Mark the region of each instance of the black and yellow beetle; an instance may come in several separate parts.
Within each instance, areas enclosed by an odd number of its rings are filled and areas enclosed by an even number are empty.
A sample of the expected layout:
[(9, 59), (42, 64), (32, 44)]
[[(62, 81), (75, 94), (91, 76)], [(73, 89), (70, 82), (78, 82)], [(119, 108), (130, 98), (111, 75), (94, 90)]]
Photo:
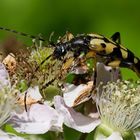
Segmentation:
[[(67, 52), (72, 51), (74, 54), (75, 59), (78, 56), (82, 53), (87, 54), (91, 52), (95, 52), (97, 57), (97, 61), (102, 61), (105, 65), (113, 67), (125, 67), (130, 69), (134, 71), (140, 78), (140, 59), (134, 55), (134, 53), (120, 44), (120, 34), (121, 33), (117, 32), (110, 38), (107, 38), (101, 35), (97, 34), (82, 34), (75, 37), (70, 34), (70, 38), (69, 39), (65, 41), (61, 41), (55, 45), (55, 48), (53, 54), (47, 57), (40, 65), (44, 63), (48, 58), (52, 57), (55, 59), (59, 59), (63, 57), (64, 57)], [(46, 40), (40, 37), (37, 37), (13, 30), (7, 28), (1, 27), (0, 26), (0, 30), (4, 30), (12, 32), (25, 36), (43, 41), (45, 41)], [(40, 66), (38, 66), (35, 71), (37, 71), (39, 67)]]
[[(108, 66), (110, 66), (114, 68), (119, 67), (125, 67), (134, 71), (140, 78), (140, 59), (134, 55), (135, 54), (128, 49), (124, 47), (120, 44), (120, 34), (121, 33), (117, 32), (111, 38), (107, 38), (101, 35), (97, 34), (82, 34), (75, 37), (74, 36), (70, 34), (70, 39), (68, 36), (68, 39), (63, 38), (61, 42), (61, 39), (60, 42), (55, 44), (52, 44), (53, 47), (54, 45), (54, 50), (52, 54), (47, 57), (40, 64), (35, 70), (36, 72), (39, 68), (41, 64), (42, 65), (46, 60), (50, 58), (55, 59), (60, 59), (64, 57), (67, 53), (72, 52), (73, 54), (74, 59), (72, 60), (75, 61), (81, 54), (85, 54), (83, 55), (86, 56), (90, 53), (92, 54), (93, 52), (93, 56), (91, 55), (92, 58), (94, 56), (97, 62), (101, 62)], [(42, 38), (33, 36), (23, 33), (18, 32), (14, 30), (11, 30), (6, 28), (0, 27), (1, 30), (11, 31), (18, 34), (43, 41), (46, 41)], [(26, 96), (27, 92), (26, 91), (24, 102), (25, 100), (25, 108), (27, 111), (26, 102)], [(94, 81), (94, 86), (96, 83), (96, 81)], [(96, 69), (95, 71), (95, 77), (96, 75)], [(49, 83), (50, 84), (52, 81), (49, 82)], [(46, 85), (47, 86), (48, 82)], [(50, 45), (51, 46), (51, 42)]]
[(116, 32), (110, 39), (98, 34), (93, 34), (79, 35), (73, 38), (69, 41), (62, 43), (60, 43), (56, 44), (55, 49), (53, 54), (53, 58), (57, 58), (58, 59), (64, 56), (67, 52), (71, 51), (74, 53), (74, 57), (76, 57), (80, 55), (82, 53), (86, 54), (90, 52), (94, 52), (96, 53), (97, 61), (100, 61), (104, 63), (105, 65), (113, 67), (113, 68), (118, 67), (125, 67), (130, 69), (134, 71), (140, 78), (140, 59), (134, 55), (135, 54), (128, 49), (124, 47), (120, 44), (120, 33), (118, 32)]

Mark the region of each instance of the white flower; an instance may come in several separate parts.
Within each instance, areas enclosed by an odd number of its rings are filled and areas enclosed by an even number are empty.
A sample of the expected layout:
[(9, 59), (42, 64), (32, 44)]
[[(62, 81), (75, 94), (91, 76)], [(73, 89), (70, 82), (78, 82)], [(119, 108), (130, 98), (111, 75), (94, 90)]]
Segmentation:
[(107, 85), (103, 87), (102, 95), (99, 98), (98, 105), (101, 118), (102, 122), (107, 124), (108, 125), (113, 129), (119, 132), (123, 132), (136, 129), (137, 128), (140, 126), (140, 85), (134, 84), (128, 81), (124, 81), (124, 82), (117, 81), (117, 82), (107, 84)]
[[(71, 121), (75, 122), (74, 128), (75, 128), (80, 131), (85, 132), (90, 132), (100, 123), (100, 119), (96, 121), (97, 117), (93, 118), (87, 117), (79, 113), (78, 114), (71, 108), (65, 106), (63, 109), (63, 107), (65, 103), (63, 102), (61, 97), (56, 96), (54, 100), (55, 104), (56, 110), (48, 105), (47, 103), (42, 105), (37, 103), (37, 101), (41, 100), (42, 96), (40, 95), (38, 87), (37, 86), (33, 88), (29, 88), (27, 91), (27, 102), (26, 102), (28, 105), (28, 98), (32, 97), (33, 98), (29, 101), (32, 102), (31, 106), (29, 107), (27, 112), (24, 110), (23, 112), (19, 112), (15, 111), (11, 120), (10, 119), (10, 123), (12, 123), (14, 128), (19, 132), (31, 134), (40, 134), (45, 133), (50, 130), (58, 131), (62, 131), (62, 127), (63, 121), (69, 126), (74, 127), (71, 125)], [(74, 90), (74, 92), (76, 96), (73, 96), (76, 98), (81, 95), (86, 88), (86, 90), (91, 90), (93, 82), (89, 82), (89, 84), (87, 85), (81, 85), (77, 87), (74, 86), (70, 89)], [(70, 110), (72, 111), (71, 114), (65, 114), (65, 108), (66, 110)], [(71, 92), (70, 91), (69, 86), (68, 89), (67, 93)], [(82, 126), (81, 124), (81, 120), (78, 118), (82, 118)], [(21, 101), (23, 102), (24, 101), (24, 97), (23, 97)], [(97, 121), (99, 123), (95, 125), (94, 125)], [(71, 105), (73, 104), (74, 98), (73, 99)], [(73, 95), (73, 91), (72, 93), (68, 95), (72, 95), (71, 94)], [(92, 126), (90, 126), (90, 124), (91, 122)], [(84, 96), (87, 97), (88, 100), (88, 96)], [(61, 111), (63, 112), (61, 115)], [(62, 116), (64, 115), (65, 117)], [(66, 121), (67, 119), (67, 122), (64, 121)], [(77, 121), (79, 120), (80, 122)], [(72, 116), (72, 120), (71, 118)], [(70, 122), (69, 120), (70, 118)]]
[[(93, 89), (94, 84), (93, 81), (90, 81), (86, 84), (81, 84), (78, 86), (76, 86), (72, 84), (67, 84), (65, 88), (64, 95), (63, 93), (64, 99), (64, 100), (67, 106), (72, 107), (76, 106), (88, 100), (92, 97), (94, 98), (95, 97), (91, 95), (91, 92)], [(99, 63), (98, 61), (96, 68), (97, 66), (97, 73), (96, 82), (96, 86), (97, 86), (101, 83), (105, 84), (103, 85), (107, 84), (108, 81), (116, 81), (121, 78), (120, 73), (120, 72), (119, 68), (114, 69), (110, 68), (112, 67), (106, 66), (102, 63)]]
[(3, 64), (1, 62), (0, 64), (0, 126), (1, 126), (9, 120), (11, 116), (11, 113), (15, 105), (15, 101), (16, 99), (14, 93), (14, 89), (12, 89), (9, 78), (9, 76)]
[[(97, 101), (97, 104), (101, 120), (100, 130), (104, 128), (105, 128), (107, 133), (105, 134), (107, 135), (111, 134), (113, 132), (119, 132), (120, 135), (124, 138), (128, 137), (128, 138), (132, 140), (135, 139), (134, 134), (133, 135), (134, 130), (140, 126), (140, 87), (139, 83), (133, 83), (129, 81), (116, 81), (118, 82), (108, 83), (105, 87), (104, 85), (102, 93), (99, 97)], [(138, 138), (138, 134), (137, 132), (137, 136)]]
[[(16, 99), (15, 94), (16, 90), (12, 87), (11, 86), (10, 79), (7, 71), (2, 63), (0, 63), (0, 127), (4, 124), (11, 118), (11, 114), (15, 106), (15, 103)], [(6, 133), (0, 130), (0, 139), (3, 140), (23, 140), (23, 138), (17, 137), (14, 135), (9, 135)]]
[[(63, 118), (64, 122), (64, 124), (79, 131), (84, 133), (88, 133), (92, 131), (100, 124), (100, 120), (97, 113), (93, 113), (93, 112), (87, 116), (84, 115), (78, 112), (77, 112), (72, 108), (71, 107), (75, 106), (88, 100), (91, 98), (91, 93), (90, 93), (93, 88), (93, 83), (91, 80), (86, 86), (86, 84), (82, 84), (78, 86), (70, 85), (67, 86), (64, 94), (64, 98), (63, 98), (59, 96), (55, 96), (54, 101), (55, 108), (58, 112)], [(115, 81), (120, 77), (119, 74), (119, 69), (115, 69), (115, 70), (110, 67), (108, 67), (101, 63), (98, 63), (97, 66), (97, 80), (96, 78), (97, 84), (96, 82), (97, 86), (100, 82), (104, 82), (102, 83), (106, 84), (108, 80), (111, 81)], [(118, 74), (115, 76), (113, 76), (114, 73)], [(113, 75), (112, 73), (113, 71)], [(107, 75), (107, 79), (106, 77)]]
[[(38, 104), (37, 102), (39, 99), (40, 101), (42, 97), (39, 92), (39, 88), (37, 86), (33, 88), (30, 88), (26, 91), (28, 92), (27, 96), (29, 96), (33, 98), (30, 101), (32, 104), (27, 113), (25, 110), (23, 112), (24, 106), (19, 110), (19, 107), (14, 110), (16, 100), (15, 96), (14, 92), (15, 93), (14, 87), (11, 87), (10, 79), (8, 73), (5, 68), (3, 64), (0, 64), (0, 126), (1, 126), (8, 121), (10, 123), (11, 123), (18, 132), (26, 133), (31, 134), (40, 134), (45, 133), (50, 130), (55, 131), (62, 131), (62, 120), (58, 113), (55, 110), (55, 109), (46, 104)], [(1, 132), (0, 135), (0, 139), (5, 140), (3, 139), (9, 140), (7, 139), (19, 140), (23, 138), (15, 137), (13, 135), (9, 135), (3, 132)], [(24, 101), (24, 97), (23, 99), (21, 95), (21, 102)]]
[(60, 96), (55, 96), (54, 101), (55, 108), (62, 117), (65, 125), (67, 125), (67, 126), (75, 129), (79, 131), (84, 133), (88, 133), (95, 129), (97, 125), (98, 126), (100, 124), (100, 120), (96, 118), (92, 118), (87, 116), (85, 116), (80, 113), (76, 112), (73, 108), (66, 106), (66, 104), (64, 102), (63, 98)]
[(133, 83), (129, 81), (116, 81), (118, 82), (109, 83), (105, 86), (103, 86), (102, 93), (98, 93), (99, 96), (97, 100), (97, 104), (98, 110), (100, 117), (100, 119), (93, 116), (92, 118), (85, 116), (80, 113), (78, 113), (73, 109), (67, 106), (64, 102), (63, 98), (59, 96), (56, 96), (54, 102), (55, 100), (55, 107), (58, 112), (63, 118), (64, 124), (72, 128), (84, 133), (88, 133), (97, 128), (95, 132), (95, 136), (94, 139), (97, 140), (120, 140), (128, 138), (128, 139), (135, 140), (135, 136), (137, 140), (139, 140), (140, 136), (140, 132), (138, 130), (135, 134), (135, 129), (139, 127), (140, 125), (140, 84), (138, 83)]
[[(25, 110), (22, 112), (13, 112), (13, 115), (10, 121), (10, 122), (13, 126), (15, 130), (22, 133), (33, 134), (42, 134), (47, 132), (48, 131), (62, 131), (62, 125), (63, 121), (62, 119), (54, 108), (50, 107), (47, 103), (45, 104), (38, 104), (37, 102), (33, 104), (28, 108), (27, 113)], [(39, 88), (37, 87), (33, 87), (35, 88), (30, 88), (28, 89), (28, 93), (27, 95), (37, 100), (41, 99), (41, 96), (39, 92)]]

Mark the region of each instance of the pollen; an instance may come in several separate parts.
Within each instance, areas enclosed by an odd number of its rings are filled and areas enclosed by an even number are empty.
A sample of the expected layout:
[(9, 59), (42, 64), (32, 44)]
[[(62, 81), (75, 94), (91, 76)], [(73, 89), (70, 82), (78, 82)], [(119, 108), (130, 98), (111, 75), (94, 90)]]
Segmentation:
[(138, 128), (140, 125), (140, 101), (140, 87), (139, 82), (121, 81), (116, 81), (118, 82), (108, 83), (105, 87), (104, 85), (102, 93), (99, 97), (98, 104), (97, 104), (99, 112), (100, 112), (101, 119), (104, 124), (106, 124), (114, 130), (118, 131), (121, 133)]

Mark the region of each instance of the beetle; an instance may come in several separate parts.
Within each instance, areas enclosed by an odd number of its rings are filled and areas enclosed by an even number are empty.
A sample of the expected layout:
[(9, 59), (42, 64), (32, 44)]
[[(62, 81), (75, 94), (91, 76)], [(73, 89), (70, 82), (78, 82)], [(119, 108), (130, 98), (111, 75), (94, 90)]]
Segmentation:
[[(106, 66), (110, 66), (113, 68), (121, 67), (125, 67), (130, 69), (134, 71), (140, 78), (140, 62), (139, 58), (135, 56), (133, 52), (121, 45), (120, 33), (118, 32), (117, 32), (110, 37), (112, 38), (107, 38), (102, 35), (93, 33), (91, 34), (81, 34), (74, 37), (72, 34), (68, 33), (67, 33), (65, 37), (61, 39), (58, 43), (54, 44), (50, 43), (50, 46), (54, 47), (54, 49), (53, 53), (48, 56), (41, 62), (39, 66), (36, 67), (35, 72), (39, 69), (40, 65), (42, 65), (46, 60), (50, 58), (53, 59), (63, 59), (66, 55), (67, 53), (72, 52), (74, 57), (73, 61), (75, 61), (79, 58), (81, 54), (86, 57), (92, 57), (96, 59), (96, 62), (101, 62), (105, 64)], [(38, 37), (33, 36), (23, 33), (18, 32), (14, 30), (11, 30), (6, 28), (0, 27), (1, 30), (11, 31), (15, 33), (17, 33), (21, 35), (31, 37), (29, 38), (37, 39), (42, 41), (46, 41), (45, 39)], [(95, 70), (94, 79), (95, 81), (92, 83), (96, 84), (96, 68)], [(25, 108), (27, 111), (26, 102), (26, 92), (24, 100), (25, 104)], [(66, 63), (66, 65), (70, 66), (70, 65)], [(52, 81), (49, 82), (49, 83), (50, 84)], [(48, 84), (47, 82), (46, 86)]]
[[(71, 33), (67, 33), (62, 39), (63, 41), (60, 40), (60, 42), (55, 44), (50, 43), (50, 45), (54, 47), (54, 51), (53, 54), (49, 55), (46, 59), (41, 62), (40, 64), (35, 70), (36, 72), (39, 68), (41, 64), (42, 65), (45, 61), (51, 57), (54, 59), (60, 59), (65, 56), (66, 53), (70, 51), (72, 51), (74, 54), (75, 59), (82, 53), (87, 54), (91, 53), (92, 55), (92, 52), (96, 53), (96, 59), (97, 62), (100, 61), (104, 63), (105, 65), (113, 67), (113, 68), (118, 67), (123, 67), (128, 68), (132, 70), (140, 77), (140, 59), (134, 55), (134, 53), (128, 49), (121, 45), (120, 33), (118, 31), (111, 36), (111, 38), (107, 38), (102, 35), (94, 33), (90, 34), (83, 34), (77, 35), (75, 38)], [(0, 27), (0, 30), (4, 30), (18, 34), (29, 37), (33, 39), (41, 40), (42, 41), (47, 41), (41, 37), (38, 37), (24, 33), (9, 29), (8, 28)], [(95, 57), (95, 55), (92, 56)]]
[[(128, 68), (132, 70), (140, 77), (140, 59), (134, 55), (134, 53), (120, 44), (120, 34), (121, 33), (117, 32), (110, 38), (107, 38), (101, 35), (97, 34), (85, 34), (79, 35), (66, 42), (62, 43), (61, 42), (56, 44), (52, 57), (56, 59), (61, 59), (67, 52), (72, 51), (74, 54), (75, 59), (78, 56), (82, 53), (87, 54), (91, 52), (95, 52), (96, 54), (96, 55), (92, 56), (97, 58), (97, 61), (100, 61), (104, 63), (105, 65), (113, 67), (113, 68), (118, 67), (123, 67)], [(49, 56), (47, 59), (52, 56)]]

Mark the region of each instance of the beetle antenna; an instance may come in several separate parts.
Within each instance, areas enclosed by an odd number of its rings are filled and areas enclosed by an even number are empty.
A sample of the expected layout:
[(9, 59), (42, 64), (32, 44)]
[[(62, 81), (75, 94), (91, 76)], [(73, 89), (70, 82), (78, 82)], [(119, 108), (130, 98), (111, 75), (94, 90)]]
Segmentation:
[(0, 27), (0, 30), (4, 30), (5, 31), (10, 32), (23, 36), (28, 37), (32, 39), (35, 39), (40, 40), (44, 42), (46, 41), (43, 37), (31, 35), (27, 34), (28, 33), (19, 32), (15, 30), (3, 27)]

